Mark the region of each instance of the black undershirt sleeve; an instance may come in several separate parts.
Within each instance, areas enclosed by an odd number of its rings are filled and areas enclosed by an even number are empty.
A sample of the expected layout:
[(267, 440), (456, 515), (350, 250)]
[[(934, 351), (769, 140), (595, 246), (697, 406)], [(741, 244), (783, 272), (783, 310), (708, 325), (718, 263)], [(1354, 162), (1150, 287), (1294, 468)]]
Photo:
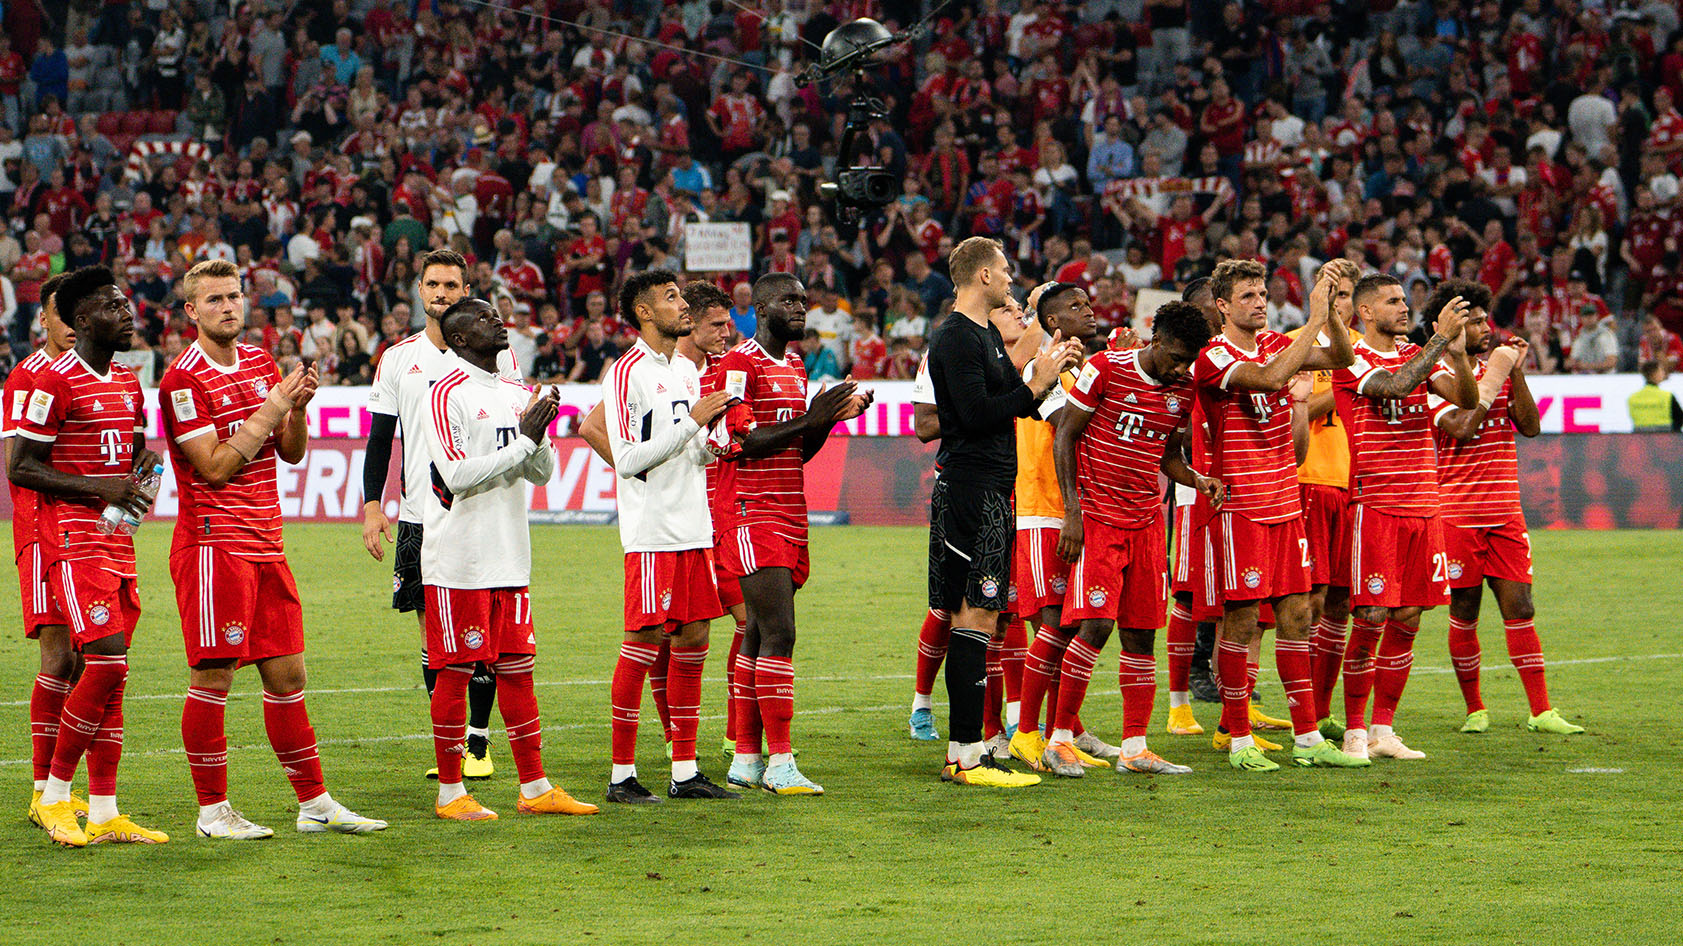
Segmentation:
[(380, 501), (383, 497), (398, 420), (394, 415), (371, 413), (371, 427), (366, 447), (362, 479), (364, 502)]

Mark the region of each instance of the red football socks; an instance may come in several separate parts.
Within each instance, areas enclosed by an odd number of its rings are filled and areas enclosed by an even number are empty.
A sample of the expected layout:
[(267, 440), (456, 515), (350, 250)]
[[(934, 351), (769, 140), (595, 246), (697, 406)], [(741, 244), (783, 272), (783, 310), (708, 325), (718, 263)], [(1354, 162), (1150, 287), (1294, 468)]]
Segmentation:
[(1069, 642), (1059, 667), (1060, 689), (1053, 730), (1067, 729), (1073, 734), (1079, 734), (1079, 712), (1089, 686), (1092, 673), (1100, 652), (1081, 638), (1075, 637)]
[(673, 725), (668, 696), (668, 680), (670, 657), (670, 643), (663, 640), (659, 647), (659, 652), (648, 674), (651, 693), (658, 717), (661, 723), (663, 738), (668, 741), (672, 740)]
[(931, 608), (927, 613), (918, 637), (918, 654), (916, 668), (915, 693), (920, 696), (931, 696), (939, 672), (948, 650), (951, 636), (951, 629), (947, 612)]
[(224, 727), (225, 707), (228, 695), (225, 691), (189, 686), (181, 721), (182, 741), (199, 805), (206, 806), (217, 804), (227, 799), (227, 746)]
[(1374, 686), (1375, 663), (1373, 655), (1383, 632), (1384, 624), (1356, 619), (1353, 623), (1342, 667), (1346, 718), (1346, 728), (1366, 730), (1367, 726), (1367, 709), (1368, 697)]
[(1276, 637), (1275, 650), (1277, 668), (1286, 696), (1295, 736), (1307, 735), (1318, 730), (1311, 679), (1311, 646), (1308, 640), (1294, 641)]
[(1545, 664), (1540, 642), (1532, 619), (1503, 621), (1510, 657), (1524, 687), (1532, 716), (1539, 715), (1551, 708), (1545, 680)]
[(1406, 685), (1413, 661), (1413, 644), (1418, 628), (1395, 621), (1387, 621), (1377, 652), (1374, 690), (1373, 725), (1393, 725), (1395, 713)]
[(631, 765), (635, 763), (637, 734), (644, 679), (657, 659), (661, 649), (660, 645), (629, 641), (624, 641), (621, 646), (611, 685), (612, 728), (611, 743), (611, 762), (616, 765)]
[(736, 752), (740, 754), (757, 755), (761, 750), (763, 724), (761, 719), (757, 693), (757, 661), (753, 656), (744, 651), (738, 653), (735, 677), (736, 693), (734, 705)]
[(1485, 708), (1481, 694), (1481, 649), (1477, 634), (1477, 621), (1460, 621), (1452, 616), (1449, 621), (1448, 648), (1455, 674), (1469, 714)]
[(764, 729), (767, 751), (773, 755), (791, 753), (790, 725), (792, 721), (794, 701), (794, 673), (791, 657), (779, 657), (760, 655), (755, 662), (754, 677), (759, 713)]
[(1012, 616), (1008, 623), (1002, 645), (1001, 661), (1004, 683), (1005, 699), (1006, 703), (1019, 703), (1021, 696), (1023, 668), (1026, 657), (1027, 644), (1025, 622), (1019, 617)]
[[(50, 776), (67, 782), (72, 779), (84, 754), (88, 755), (89, 794), (115, 795), (115, 765), (121, 751), (121, 700), (128, 669), (126, 655), (106, 655), (86, 654), (83, 673), (66, 697), (61, 713), (61, 724), (50, 769)], [(106, 729), (108, 715), (113, 715), (114, 731)], [(115, 755), (107, 741), (115, 739)], [(107, 743), (96, 748), (96, 737)]]
[(265, 729), (272, 748), (299, 801), (308, 802), (322, 795), (325, 790), (315, 731), (309, 720), (303, 691), (280, 694), (264, 691), (263, 698)]
[(1002, 700), (1004, 693), (1004, 674), (1002, 662), (1003, 642), (1000, 638), (990, 637), (986, 650), (985, 667), (985, 682), (983, 712), (983, 739), (990, 739), (1003, 731)]
[(1155, 674), (1155, 660), (1153, 654), (1135, 654), (1123, 651), (1120, 657), (1118, 674), (1124, 713), (1123, 735), (1125, 739), (1146, 736), (1152, 714), (1156, 689)]
[(1185, 606), (1177, 602), (1173, 605), (1166, 630), (1166, 646), (1168, 662), (1169, 688), (1171, 692), (1183, 693), (1189, 691), (1189, 674), (1196, 647), (1196, 623)]
[(1310, 667), (1314, 706), (1317, 721), (1331, 716), (1331, 699), (1339, 678), (1346, 642), (1348, 620), (1336, 621), (1324, 616), (1315, 626), (1311, 639)]
[(432, 695), (431, 707), (436, 765), (438, 770), (438, 779), (441, 784), (459, 784), (462, 780), (462, 765), (465, 751), (466, 707), (466, 693), (472, 673), (472, 666), (446, 666), (437, 674)]
[(70, 681), (44, 674), (37, 674), (32, 691), (30, 703), (31, 735), (33, 778), (37, 781), (45, 780), (48, 776), (59, 731), (62, 710), (72, 685)]
[(524, 784), (545, 778), (545, 771), (542, 761), (542, 726), (533, 683), (535, 659), (532, 655), (510, 655), (499, 658), (494, 666), (497, 688), (497, 702), (503, 718), (511, 755), (515, 762), (519, 781)]
[(1018, 732), (1036, 732), (1041, 722), (1042, 702), (1050, 699), (1052, 708), (1051, 717), (1056, 715), (1056, 684), (1059, 666), (1069, 639), (1060, 629), (1042, 626), (1029, 646), (1024, 665)]
[(1221, 726), (1234, 738), (1248, 736), (1252, 733), (1249, 720), (1250, 688), (1247, 672), (1248, 646), (1218, 636), (1216, 649), (1222, 702)]
[(725, 719), (726, 727), (725, 737), (727, 741), (735, 742), (735, 701), (737, 696), (735, 676), (737, 661), (746, 628), (746, 620), (737, 620), (735, 625), (725, 665), (727, 689), (727, 698)]
[(670, 646), (671, 661), (668, 693), (672, 725), (673, 761), (694, 761), (696, 757), (696, 743), (699, 721), (703, 670), (709, 647), (705, 643), (694, 647)]

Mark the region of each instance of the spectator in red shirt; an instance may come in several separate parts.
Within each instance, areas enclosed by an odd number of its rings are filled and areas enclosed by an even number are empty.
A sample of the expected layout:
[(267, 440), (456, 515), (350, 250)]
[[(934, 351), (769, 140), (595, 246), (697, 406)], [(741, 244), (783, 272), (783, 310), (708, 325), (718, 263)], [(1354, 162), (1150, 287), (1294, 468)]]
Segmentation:
[(1683, 362), (1683, 339), (1678, 334), (1668, 330), (1657, 316), (1649, 315), (1644, 319), (1643, 330), (1639, 343), (1638, 363), (1663, 362), (1668, 373), (1676, 371)]
[(883, 378), (886, 370), (888, 354), (886, 345), (878, 333), (872, 319), (863, 315), (856, 315), (853, 320), (853, 338), (849, 345), (851, 365), (850, 374), (856, 380), (869, 380)]
[(547, 294), (542, 270), (527, 258), (525, 246), (519, 238), (509, 241), (507, 258), (495, 270), (496, 276), (509, 290), (517, 302), (530, 311), (535, 311), (535, 307), (543, 301)]
[(598, 232), (598, 222), (594, 214), (587, 212), (578, 218), (579, 235), (568, 243), (562, 257), (564, 274), (571, 277), (570, 295), (575, 311), (582, 311), (584, 302), (591, 292), (606, 291), (608, 275), (606, 239)]
[(749, 91), (750, 77), (746, 71), (740, 71), (731, 76), (730, 91), (718, 96), (706, 113), (709, 127), (720, 140), (726, 165), (742, 155), (757, 150), (762, 143), (766, 111), (758, 99)]

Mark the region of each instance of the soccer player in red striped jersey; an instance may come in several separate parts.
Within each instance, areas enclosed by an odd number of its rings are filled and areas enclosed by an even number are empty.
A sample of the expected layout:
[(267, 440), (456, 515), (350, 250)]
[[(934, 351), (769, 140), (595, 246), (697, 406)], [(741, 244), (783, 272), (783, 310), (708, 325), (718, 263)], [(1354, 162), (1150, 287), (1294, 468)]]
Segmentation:
[[(694, 362), (701, 377), (701, 390), (704, 395), (719, 389), (719, 378), (716, 369), (728, 347), (733, 328), (730, 297), (712, 283), (696, 281), (684, 286), (681, 293), (695, 321), (693, 332), (679, 338), (674, 351)], [(715, 552), (715, 571), (721, 603), (734, 620), (735, 627), (726, 665), (727, 694), (724, 751), (728, 756), (735, 752), (733, 719), (735, 706), (734, 662), (746, 627), (746, 612), (737, 578), (720, 566)], [(673, 731), (666, 694), (666, 680), (670, 659), (670, 648), (665, 642), (649, 673), (652, 694), (670, 752)], [(721, 425), (716, 420), (709, 444), (721, 461), (705, 467), (709, 510), (715, 506), (720, 468), (740, 452), (740, 442), (731, 441), (719, 432)], [(597, 404), (579, 425), (579, 434), (610, 467), (614, 466), (602, 406)], [(715, 527), (714, 545), (717, 549), (721, 539)]]
[(246, 323), (246, 302), (238, 269), (227, 260), (207, 260), (187, 271), (181, 284), (186, 313), (198, 327), (198, 336), (165, 371), (159, 387), (164, 426), (181, 501), (169, 559), (190, 672), (181, 725), (182, 739), (199, 804), (196, 832), (206, 838), (245, 840), (271, 837), (273, 830), (250, 821), (228, 803), (224, 710), (237, 668), (255, 664), (262, 682), (264, 723), (268, 739), (298, 799), (297, 831), (361, 834), (385, 829), (387, 822), (358, 815), (333, 799), (325, 789), (316, 737), (305, 706), (302, 613), (297, 587), (285, 557), (276, 478), (278, 462), (301, 463), (309, 443), (305, 410), (317, 387), (316, 371), (299, 367), (283, 380), (273, 359), (260, 348), (237, 343)]
[[(736, 753), (728, 777), (731, 784), (762, 788), (775, 794), (822, 794), (822, 788), (801, 774), (794, 762), (789, 735), (794, 699), (795, 593), (810, 573), (803, 466), (820, 451), (836, 424), (861, 415), (873, 399), (848, 380), (821, 390), (807, 406), (805, 366), (787, 346), (805, 335), (806, 287), (791, 274), (775, 273), (761, 277), (752, 288), (759, 319), (757, 334), (726, 354), (720, 364), (722, 390), (741, 400), (727, 414), (728, 430), (741, 438), (741, 457), (721, 470), (715, 492), (723, 501), (714, 510), (714, 529), (722, 539), (717, 551), (727, 571), (738, 578), (749, 617), (737, 665)], [(760, 761), (762, 727), (770, 760)]]
[[(31, 741), (34, 782), (28, 811), (30, 820), (40, 826), (39, 801), (47, 779), (57, 737), (64, 700), (79, 671), (79, 657), (72, 645), (68, 624), (47, 579), (47, 565), (37, 534), (35, 517), (40, 498), (33, 492), (10, 482), (15, 560), (19, 571), (25, 636), (37, 640), (40, 652), (40, 668), (34, 682), (30, 702)], [(43, 346), (15, 366), (6, 378), (3, 399), (5, 413), (0, 435), (15, 448), (15, 426), (22, 419), (37, 376), (75, 343), (74, 331), (58, 316), (53, 294), (69, 275), (63, 272), (48, 279), (41, 288), (41, 321), (46, 334)], [(85, 799), (71, 795), (76, 812), (85, 816), (87, 809)]]
[(1530, 542), (1519, 494), (1514, 433), (1534, 438), (1540, 431), (1539, 410), (1523, 375), (1528, 345), (1520, 338), (1498, 346), (1486, 316), (1491, 294), (1477, 282), (1451, 281), (1439, 285), (1426, 303), (1427, 311), (1456, 294), (1472, 302), (1466, 333), (1468, 351), (1478, 357), (1478, 404), (1472, 408), (1459, 408), (1434, 394), (1428, 399), (1436, 429), (1438, 481), (1451, 595), (1449, 649), (1468, 713), (1462, 732), (1487, 732), (1490, 718), (1480, 695), (1480, 650), (1477, 632), (1484, 583), (1489, 585), (1502, 616), (1509, 654), (1524, 688), (1530, 708), (1529, 730), (1570, 735), (1584, 730), (1566, 720), (1549, 702), (1541, 645), (1534, 624)]
[[(1364, 331), (1351, 364), (1334, 375), (1338, 412), (1350, 438), (1352, 523), (1351, 592), (1353, 624), (1344, 662), (1346, 754), (1420, 760), (1425, 754), (1406, 746), (1393, 730), (1394, 715), (1412, 665), (1413, 643), (1423, 609), (1448, 603), (1449, 587), (1440, 518), (1435, 448), (1427, 402), (1429, 390), (1463, 408), (1477, 405), (1475, 371), (1465, 349), (1464, 330), (1472, 304), (1458, 295), (1447, 300), (1438, 313), (1434, 334), (1423, 348), (1400, 340), (1413, 321), (1401, 283), (1390, 275), (1374, 274), (1357, 281), (1352, 299)], [(1372, 732), (1366, 727), (1369, 692), (1374, 696)], [(1440, 362), (1447, 350), (1449, 367)]]
[[(114, 353), (132, 348), (135, 312), (108, 268), (93, 265), (76, 271), (60, 284), (54, 302), (76, 334), (76, 345), (40, 372), (15, 430), (19, 440), (8, 459), (10, 481), (41, 495), (35, 525), (50, 578), (84, 660), (84, 670), (66, 696), (49, 774), (36, 812), (54, 842), (75, 847), (108, 842), (164, 843), (169, 836), (137, 825), (118, 811), (114, 786), (122, 748), (123, 694), (128, 672), (127, 654), (140, 612), (133, 540), (120, 531), (106, 534), (99, 527), (104, 507), (114, 505), (142, 517), (153, 502), (137, 485), (135, 473), (162, 467), (162, 458), (146, 448), (144, 409), (140, 384), (130, 369), (113, 361)], [(88, 825), (79, 826), (69, 784), (84, 755), (88, 761)]]
[(1089, 360), (1071, 389), (1058, 421), (1053, 448), (1064, 514), (1057, 550), (1059, 557), (1073, 565), (1061, 621), (1080, 624), (1062, 659), (1059, 707), (1043, 761), (1055, 774), (1080, 777), (1084, 769), (1073, 750), (1073, 726), (1096, 661), (1113, 628), (1120, 628), (1121, 651), (1119, 681), (1124, 703), (1123, 740), (1116, 770), (1153, 774), (1188, 774), (1192, 769), (1163, 760), (1148, 748), (1146, 736), (1155, 694), (1154, 636), (1164, 617), (1167, 591), (1167, 553), (1160, 471), (1178, 483), (1197, 489), (1218, 511), (1225, 497), (1221, 482), (1188, 469), (1180, 449), (1192, 412), (1193, 391), (1188, 369), (1211, 338), (1211, 328), (1196, 305), (1175, 300), (1157, 309), (1151, 343), (1140, 349), (1102, 351)]
[[(1253, 261), (1229, 260), (1217, 265), (1210, 287), (1225, 324), (1222, 331), (1200, 355), (1192, 370), (1198, 400), (1192, 426), (1194, 469), (1222, 481), (1230, 493), (1219, 512), (1200, 497), (1192, 519), (1209, 523), (1224, 614), (1216, 646), (1225, 732), (1229, 737), (1229, 763), (1241, 771), (1270, 771), (1278, 768), (1255, 744), (1250, 725), (1249, 646), (1260, 638), (1259, 612), (1262, 603), (1271, 603), (1276, 623), (1276, 661), (1292, 714), (1295, 764), (1345, 767), (1364, 764), (1327, 743), (1316, 726), (1309, 684), (1308, 555), (1297, 488), (1290, 384), (1298, 371), (1342, 367), (1350, 362), (1350, 342), (1343, 325), (1328, 320), (1329, 306), (1312, 304), (1306, 329), (1295, 341), (1266, 329), (1265, 268)], [(1330, 344), (1322, 348), (1312, 344), (1324, 329)]]

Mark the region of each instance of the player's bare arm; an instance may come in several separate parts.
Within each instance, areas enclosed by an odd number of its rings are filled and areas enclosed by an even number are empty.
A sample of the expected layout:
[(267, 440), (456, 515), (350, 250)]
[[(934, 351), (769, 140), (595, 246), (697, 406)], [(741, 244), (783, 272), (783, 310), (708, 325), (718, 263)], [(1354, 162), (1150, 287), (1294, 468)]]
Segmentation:
[(364, 455), (364, 494), (362, 535), (365, 548), (376, 561), (383, 561), (384, 553), (383, 545), (393, 541), (390, 521), (383, 509), (383, 492), (398, 421), (395, 415), (372, 414), (370, 432)]
[[(105, 504), (113, 504), (139, 515), (145, 515), (152, 502), (130, 477), (88, 477), (61, 471), (50, 463), (52, 443), (20, 437), (8, 464), (8, 477), (15, 485), (41, 493), (70, 498), (94, 498)], [(155, 464), (162, 462), (155, 452), (144, 451), (144, 456), (150, 457)], [(137, 463), (143, 456), (142, 450), (136, 450)]]
[(1071, 408), (1067, 405), (1056, 413), (1053, 448), (1054, 466), (1064, 509), (1064, 515), (1056, 550), (1061, 559), (1072, 564), (1079, 560), (1084, 540), (1081, 503), (1077, 481), (1077, 444), (1092, 419), (1093, 413), (1078, 407)]
[(1182, 427), (1170, 434), (1160, 467), (1165, 475), (1173, 482), (1195, 489), (1209, 500), (1212, 509), (1219, 510), (1224, 503), (1228, 492), (1227, 486), (1218, 479), (1197, 473), (1185, 460), (1185, 442), (1188, 428)]
[(1510, 376), (1515, 354), (1513, 348), (1499, 346), (1488, 358), (1484, 375), (1478, 382), (1478, 401), (1470, 408), (1455, 408), (1446, 412), (1439, 418), (1438, 425), (1449, 435), (1459, 441), (1466, 442), (1476, 439), (1486, 419), (1491, 405)]
[(1304, 369), (1311, 353), (1317, 351), (1314, 342), (1326, 323), (1325, 312), (1318, 317), (1312, 314), (1303, 329), (1288, 347), (1265, 363), (1243, 362), (1237, 364), (1228, 376), (1227, 386), (1228, 390), (1238, 390), (1271, 393), (1279, 391), (1286, 386), (1295, 374)]
[[(1435, 333), (1415, 356), (1395, 371), (1375, 370), (1361, 388), (1360, 394), (1381, 399), (1403, 399), (1424, 382), (1451, 344), (1462, 337), (1469, 311), (1469, 302), (1458, 296), (1449, 301), (1435, 324)], [(1433, 389), (1458, 407), (1466, 408), (1476, 403), (1476, 389), (1462, 393), (1459, 381), (1448, 392)], [(1465, 361), (1464, 346), (1461, 355)]]
[(1510, 373), (1511, 386), (1509, 391), (1508, 414), (1518, 432), (1529, 439), (1540, 434), (1540, 413), (1533, 395), (1528, 386), (1524, 372), (1524, 366), (1529, 355), (1529, 344), (1522, 338), (1515, 337), (1504, 344), (1514, 349), (1516, 353), (1514, 365)]
[(1313, 375), (1309, 372), (1300, 372), (1291, 383), (1289, 392), (1292, 399), (1292, 437), (1296, 464), (1301, 465), (1307, 457), (1310, 437), (1310, 419), (1308, 411), (1308, 400), (1314, 384)]
[(941, 432), (937, 406), (932, 404), (916, 403), (914, 407), (913, 424), (914, 432), (921, 443), (928, 443), (941, 437)]
[[(262, 446), (279, 426), (284, 425), (294, 409), (295, 401), (304, 391), (307, 383), (313, 386), (314, 369), (300, 365), (270, 390), (263, 405), (225, 442), (213, 437), (197, 436), (181, 442), (182, 451), (197, 472), (212, 487), (223, 487), (248, 463), (256, 457)], [(295, 437), (296, 457), (282, 456), (289, 464), (302, 459), (307, 433), (300, 422)]]
[(599, 402), (585, 417), (579, 426), (579, 435), (611, 469), (614, 465), (605, 420), (605, 414), (602, 406)]

